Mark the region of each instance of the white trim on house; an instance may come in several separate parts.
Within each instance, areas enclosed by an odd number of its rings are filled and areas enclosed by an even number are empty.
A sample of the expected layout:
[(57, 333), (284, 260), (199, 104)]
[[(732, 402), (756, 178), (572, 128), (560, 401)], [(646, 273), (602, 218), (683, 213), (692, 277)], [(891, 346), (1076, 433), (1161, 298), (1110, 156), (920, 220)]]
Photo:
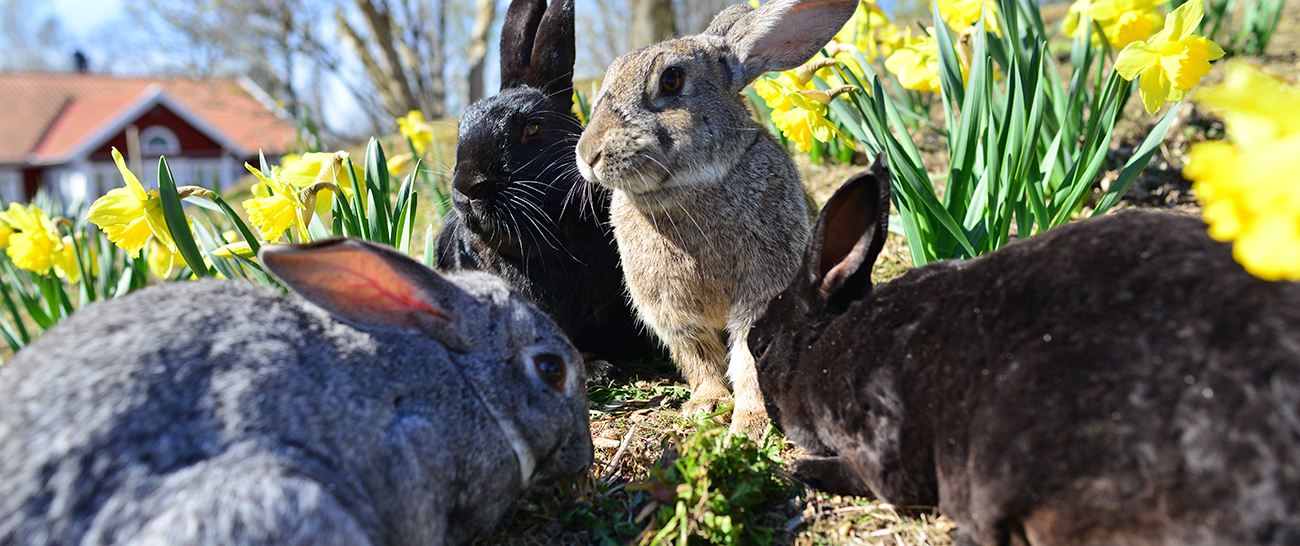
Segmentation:
[(126, 129), (127, 124), (143, 115), (155, 106), (162, 105), (223, 148), (223, 152), (239, 156), (253, 155), (227, 136), (164, 92), (163, 87), (155, 82), (149, 86), (125, 107), (120, 109), (112, 116), (90, 131), (67, 152), (60, 154), (29, 154), (28, 163), (33, 166), (48, 166), (70, 163), (93, 152), (101, 147), (113, 137)]
[(152, 125), (141, 130), (139, 134), (140, 152), (141, 156), (151, 156), (174, 155), (181, 153), (180, 140), (173, 130), (163, 125)]

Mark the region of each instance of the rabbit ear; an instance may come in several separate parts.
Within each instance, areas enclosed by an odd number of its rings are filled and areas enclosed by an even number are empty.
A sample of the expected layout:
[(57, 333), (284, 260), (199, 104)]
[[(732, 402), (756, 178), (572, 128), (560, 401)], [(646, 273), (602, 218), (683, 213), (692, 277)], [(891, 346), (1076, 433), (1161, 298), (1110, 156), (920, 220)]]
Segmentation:
[(731, 67), (734, 87), (738, 91), (765, 72), (787, 70), (800, 66), (811, 58), (839, 31), (855, 12), (859, 0), (774, 0), (738, 18), (738, 10), (724, 9), (710, 26), (714, 31), (727, 26), (725, 18), (737, 18), (726, 30), (725, 39), (736, 56)]
[(457, 310), (470, 297), (458, 287), (412, 259), (394, 250), (353, 239), (333, 239), (301, 245), (264, 245), (258, 253), (260, 263), (296, 293), (341, 320), (364, 327), (411, 330), (425, 333), (455, 349), (462, 350), (468, 345), (461, 332)]
[(575, 59), (574, 0), (554, 0), (548, 8), (544, 0), (514, 0), (508, 9), (503, 25), (500, 49), (501, 61), (501, 90), (527, 85), (543, 90), (559, 107), (566, 103), (572, 107), (572, 78)]
[(513, 0), (507, 10), (503, 23), (500, 42), (501, 88), (503, 90), (531, 83), (529, 79), (531, 63), (537, 29), (546, 8), (546, 0)]
[(575, 25), (574, 0), (552, 0), (538, 27), (532, 53), (531, 67), (534, 77), (533, 86), (543, 90), (552, 103), (567, 113), (572, 109), (572, 83), (575, 60)]
[(870, 269), (883, 247), (887, 235), (890, 188), (890, 175), (884, 154), (880, 154), (873, 165), (865, 172), (851, 178), (827, 202), (818, 218), (805, 260), (808, 276), (817, 295), (823, 300), (832, 300), (843, 293), (851, 297), (870, 289)]

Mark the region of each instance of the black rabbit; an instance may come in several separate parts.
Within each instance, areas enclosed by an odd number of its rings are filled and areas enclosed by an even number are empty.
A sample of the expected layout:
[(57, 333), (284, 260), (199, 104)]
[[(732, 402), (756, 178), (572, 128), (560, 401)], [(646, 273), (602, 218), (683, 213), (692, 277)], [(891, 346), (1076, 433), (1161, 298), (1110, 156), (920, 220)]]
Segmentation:
[(898, 505), (935, 505), (958, 524), (958, 545), (1059, 544), (1300, 544), (1300, 283), (1270, 283), (1250, 276), (1232, 259), (1230, 245), (1211, 240), (1199, 219), (1165, 213), (1129, 211), (1060, 227), (975, 260), (933, 263), (873, 289), (869, 269), (885, 243), (890, 175), (880, 164), (847, 182), (824, 207), (799, 274), (756, 324), (749, 339), (770, 416), (789, 437), (817, 456), (795, 462), (794, 470), (816, 486), (841, 493), (868, 494)]
[(616, 244), (608, 224), (609, 190), (585, 182), (576, 170), (574, 146), (582, 127), (571, 113), (574, 54), (574, 11), (572, 0), (555, 0), (547, 7), (545, 0), (514, 0), (503, 22), (501, 45), (501, 94), (473, 104), (460, 120), (452, 199), (455, 211), (447, 216), (437, 238), (439, 269), (482, 269), (498, 275), (553, 318), (588, 359), (617, 361), (620, 356), (648, 346), (625, 295)]

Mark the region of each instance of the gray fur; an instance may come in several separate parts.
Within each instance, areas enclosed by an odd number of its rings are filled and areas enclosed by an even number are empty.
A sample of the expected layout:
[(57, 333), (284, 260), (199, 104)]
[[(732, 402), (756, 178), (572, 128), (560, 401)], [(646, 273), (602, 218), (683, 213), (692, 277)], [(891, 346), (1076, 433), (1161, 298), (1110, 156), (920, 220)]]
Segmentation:
[[(706, 410), (728, 396), (728, 378), (737, 395), (732, 431), (761, 432), (766, 421), (749, 351), (743, 343), (754, 318), (794, 272), (809, 232), (806, 203), (799, 175), (785, 149), (752, 118), (740, 91), (762, 71), (791, 69), (807, 60), (839, 30), (856, 8), (855, 0), (820, 1), (776, 0), (754, 11), (736, 6), (723, 11), (705, 33), (667, 41), (618, 57), (609, 68), (588, 125), (578, 143), (578, 165), (585, 178), (615, 190), (610, 213), (630, 295), (641, 319), (662, 339), (693, 390), (684, 412)], [(670, 71), (681, 79), (681, 89), (667, 92), (661, 82)]]
[[(28, 346), (0, 370), (0, 545), (136, 544), (215, 545), (289, 544), (346, 545), (464, 544), (495, 523), (529, 483), (553, 480), (586, 469), (592, 455), (579, 356), (550, 320), (490, 275), (468, 272), (438, 276), (397, 252), (354, 240), (327, 244), (373, 257), (417, 285), (418, 294), (451, 320), (402, 317), (408, 327), (357, 326), (344, 309), (336, 317), (308, 300), (239, 282), (213, 281), (167, 284), (83, 309)], [(562, 389), (550, 386), (532, 369), (537, 354), (556, 355), (567, 369)], [(536, 461), (535, 471), (526, 477), (509, 438), (513, 434)], [(440, 328), (443, 337), (465, 341), (464, 350), (453, 350), (428, 334)], [(301, 281), (279, 272), (290, 287)]]
[(1300, 283), (1268, 282), (1250, 276), (1232, 259), (1230, 245), (1211, 240), (1198, 218), (1148, 211), (1126, 211), (1060, 227), (974, 260), (941, 262), (917, 268), (888, 283), (872, 287), (869, 271), (883, 244), (888, 225), (889, 175), (879, 163), (875, 170), (850, 181), (831, 198), (818, 221), (803, 269), (754, 326), (750, 339), (770, 416), (782, 431), (817, 457), (795, 461), (794, 470), (817, 487), (838, 493), (870, 494), (895, 505), (933, 505), (956, 522), (958, 546), (1047, 545), (1300, 545)]

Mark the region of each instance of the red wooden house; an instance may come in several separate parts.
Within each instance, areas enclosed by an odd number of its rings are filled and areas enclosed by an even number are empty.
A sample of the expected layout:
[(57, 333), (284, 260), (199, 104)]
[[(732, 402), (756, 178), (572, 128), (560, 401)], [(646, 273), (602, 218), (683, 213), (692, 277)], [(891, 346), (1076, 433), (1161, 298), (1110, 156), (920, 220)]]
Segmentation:
[(256, 164), (259, 150), (274, 162), (285, 153), (294, 136), (294, 125), (271, 111), (274, 106), (262, 91), (246, 80), (222, 79), (203, 80), (147, 78), (65, 73), (0, 73), (0, 148), (0, 197), (5, 202), (25, 202), (42, 186), (68, 204), (88, 203), (123, 183), (109, 151), (116, 146), (147, 189), (156, 188), (158, 158), (165, 155), (178, 185), (195, 185), (221, 190), (245, 174), (244, 162)]

